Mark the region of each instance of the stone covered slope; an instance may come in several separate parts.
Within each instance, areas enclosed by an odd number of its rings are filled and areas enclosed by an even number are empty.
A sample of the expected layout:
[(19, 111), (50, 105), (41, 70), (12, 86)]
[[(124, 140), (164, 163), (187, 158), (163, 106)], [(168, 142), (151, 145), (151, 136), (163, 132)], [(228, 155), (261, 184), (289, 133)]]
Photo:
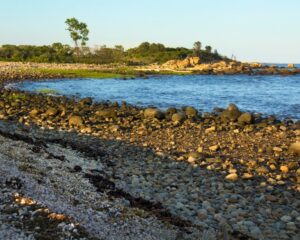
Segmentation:
[[(288, 180), (285, 185), (273, 185), (265, 180), (264, 175), (245, 179), (232, 179), (224, 180), (224, 171), (210, 169), (206, 166), (218, 166), (218, 157), (206, 158), (211, 162), (200, 167), (192, 163), (177, 160), (170, 155), (154, 151), (150, 148), (135, 146), (122, 141), (107, 140), (63, 132), (47, 131), (36, 128), (27, 128), (2, 121), (0, 128), (1, 134), (9, 138), (1, 138), (0, 151), (10, 159), (0, 158), (6, 181), (18, 177), (24, 186), (18, 192), (41, 202), (58, 214), (64, 214), (82, 225), (86, 231), (94, 236), (102, 236), (106, 239), (161, 239), (202, 239), (224, 239), (241, 239), (296, 239), (300, 236), (297, 230), (300, 222), (299, 211), (300, 198), (298, 193), (290, 188), (291, 184)], [(119, 238), (125, 232), (129, 237)], [(193, 155), (194, 161), (198, 161), (198, 156)]]
[[(129, 194), (124, 197), (112, 193), (111, 183), (112, 173), (105, 166), (105, 162), (98, 157), (87, 157), (85, 153), (74, 150), (70, 147), (63, 147), (64, 144), (54, 144), (52, 137), (62, 139), (62, 135), (43, 134), (43, 131), (36, 133), (32, 132), (32, 137), (25, 134), (28, 129), (18, 128), (12, 128), (8, 125), (1, 125), (1, 131), (6, 137), (0, 136), (0, 239), (54, 239), (175, 239), (179, 236), (197, 239), (201, 235), (198, 229), (190, 226), (185, 231), (179, 220), (174, 219), (175, 225), (171, 221), (157, 218), (154, 209), (144, 209), (131, 203)], [(88, 176), (105, 176), (100, 187), (94, 186)]]

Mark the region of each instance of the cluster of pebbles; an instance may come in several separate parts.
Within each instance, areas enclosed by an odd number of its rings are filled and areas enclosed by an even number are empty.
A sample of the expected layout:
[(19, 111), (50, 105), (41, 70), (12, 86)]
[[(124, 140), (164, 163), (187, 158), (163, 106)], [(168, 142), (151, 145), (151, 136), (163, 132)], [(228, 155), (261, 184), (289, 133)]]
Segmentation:
[[(180, 109), (170, 108), (166, 111), (153, 108), (139, 108), (125, 103), (120, 104), (108, 102), (96, 103), (90, 98), (80, 100), (59, 96), (50, 96), (5, 89), (0, 89), (0, 153), (0, 180), (7, 197), (1, 198), (0, 213), (8, 205), (17, 206), (17, 201), (9, 200), (19, 196), (37, 201), (37, 208), (50, 209), (44, 217), (47, 223), (49, 214), (66, 216), (62, 221), (65, 227), (73, 224), (76, 230), (56, 231), (59, 239), (69, 238), (130, 239), (300, 239), (300, 212), (300, 122), (289, 119), (279, 120), (272, 116), (265, 117), (261, 115), (240, 111), (236, 105), (232, 104), (226, 109), (216, 109), (210, 113), (199, 113), (193, 106)], [(30, 229), (26, 223), (12, 225), (10, 230), (33, 237), (40, 232)], [(11, 179), (17, 179), (18, 190), (12, 187)], [(61, 227), (60, 222), (52, 225), (55, 229)], [(13, 220), (22, 221), (25, 217)], [(0, 233), (5, 234), (1, 227)]]

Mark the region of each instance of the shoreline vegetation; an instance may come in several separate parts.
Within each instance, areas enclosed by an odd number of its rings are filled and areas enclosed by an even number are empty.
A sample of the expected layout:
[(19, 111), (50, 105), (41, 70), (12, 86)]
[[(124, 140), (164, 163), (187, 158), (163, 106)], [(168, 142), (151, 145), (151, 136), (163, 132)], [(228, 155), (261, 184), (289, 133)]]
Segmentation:
[[(200, 74), (298, 74), (300, 69), (294, 68), (265, 67), (259, 64), (245, 64), (233, 61), (223, 61), (211, 64), (198, 64), (196, 56), (180, 60), (173, 60), (161, 65), (130, 67), (126, 66), (78, 64), (59, 64), (0, 62), (0, 140), (4, 143), (2, 153), (11, 158), (11, 166), (5, 164), (6, 173), (10, 178), (0, 177), (3, 191), (12, 192), (16, 189), (32, 200), (16, 200), (5, 207), (12, 207), (17, 213), (23, 206), (16, 201), (27, 203), (34, 208), (33, 199), (50, 206), (55, 212), (54, 233), (60, 224), (70, 224), (70, 220), (61, 216), (69, 215), (82, 225), (79, 232), (89, 239), (90, 235), (99, 236), (97, 217), (102, 221), (118, 223), (102, 232), (113, 237), (118, 226), (130, 226), (132, 236), (136, 228), (145, 234), (154, 229), (160, 229), (165, 239), (198, 239), (204, 237), (214, 239), (297, 239), (299, 235), (300, 147), (300, 121), (295, 122), (289, 119), (279, 121), (273, 116), (263, 117), (259, 114), (241, 112), (236, 105), (230, 104), (227, 109), (216, 109), (210, 113), (201, 113), (191, 106), (180, 109), (170, 108), (165, 112), (155, 108), (141, 108), (124, 103), (120, 104), (111, 102), (97, 103), (90, 98), (78, 99), (27, 92), (4, 88), (5, 84), (18, 81), (70, 77), (132, 77), (169, 71), (176, 74), (190, 74), (196, 72)], [(43, 223), (27, 222), (26, 218), (19, 218), (15, 226), (44, 226)], [(34, 184), (46, 189), (53, 195), (39, 195), (30, 190)], [(93, 217), (88, 221), (83, 209), (91, 209)], [(37, 237), (39, 232), (33, 229), (26, 230)], [(59, 207), (52, 200), (66, 201)], [(45, 216), (39, 220), (48, 223), (49, 219)], [(149, 233), (148, 237), (156, 235), (155, 231)], [(71, 181), (61, 178), (65, 174)], [(133, 220), (137, 226), (131, 226)]]
[(7, 61), (37, 62), (52, 63), (75, 63), (98, 64), (123, 64), (127, 66), (142, 66), (157, 63), (161, 64), (170, 60), (182, 60), (188, 57), (197, 57), (201, 58), (201, 62), (206, 63), (224, 60), (230, 60), (226, 57), (220, 55), (215, 49), (213, 53), (211, 46), (206, 46), (205, 50), (201, 49), (201, 42), (195, 42), (193, 49), (181, 47), (174, 48), (170, 47), (166, 47), (160, 43), (156, 43), (142, 42), (139, 46), (125, 50), (121, 44), (111, 48), (104, 45), (99, 47), (91, 48), (81, 44), (80, 48), (76, 43), (74, 48), (68, 45), (60, 43), (54, 43), (51, 45), (46, 46), (24, 45), (2, 45), (0, 48), (0, 61)]
[[(33, 77), (40, 75), (50, 76), (103, 78), (118, 77), (132, 77), (140, 75), (159, 74), (223, 74), (232, 75), (237, 74), (260, 75), (294, 75), (300, 73), (300, 69), (296, 68), (294, 64), (287, 64), (285, 68), (274, 65), (266, 65), (256, 62), (250, 63), (237, 61), (234, 56), (232, 60), (220, 54), (210, 46), (206, 46), (203, 50), (201, 42), (197, 41), (191, 49), (180, 47), (175, 48), (167, 47), (160, 43), (155, 43), (143, 42), (139, 46), (125, 50), (123, 46), (117, 45), (112, 48), (105, 46), (91, 48), (86, 46), (88, 31), (87, 26), (76, 19), (71, 18), (66, 21), (69, 27), (67, 31), (75, 31), (79, 38), (73, 39), (76, 47), (74, 48), (68, 45), (60, 43), (56, 43), (46, 46), (22, 45), (2, 45), (0, 48), (0, 62), (1, 70), (13, 68), (17, 71), (29, 72), (32, 72)], [(78, 45), (81, 38), (82, 40), (81, 46)], [(6, 73), (2, 71), (2, 75)]]
[(127, 66), (120, 64), (107, 64), (103, 65), (91, 64), (81, 64), (75, 63), (71, 64), (63, 63), (48, 63), (14, 62), (0, 62), (0, 83), (19, 80), (34, 80), (52, 78), (115, 78), (132, 79), (136, 77), (142, 77), (146, 78), (150, 75), (165, 74), (178, 74), (183, 75), (188, 74), (211, 75), (233, 75), (237, 74), (258, 75), (279, 75), (283, 76), (300, 74), (300, 69), (291, 64), (286, 67), (270, 66), (263, 65), (259, 63), (242, 63), (234, 61), (222, 61), (210, 64), (200, 63), (198, 57), (193, 57), (182, 60), (171, 60), (163, 64), (154, 64), (142, 66)]

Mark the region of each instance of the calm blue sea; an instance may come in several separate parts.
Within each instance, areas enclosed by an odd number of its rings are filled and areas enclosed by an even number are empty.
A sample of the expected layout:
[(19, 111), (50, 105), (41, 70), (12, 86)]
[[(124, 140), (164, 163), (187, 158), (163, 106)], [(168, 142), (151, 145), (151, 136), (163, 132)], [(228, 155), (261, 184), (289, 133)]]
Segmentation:
[(57, 90), (59, 94), (81, 97), (91, 97), (98, 101), (103, 101), (107, 100), (120, 102), (123, 101), (141, 106), (155, 106), (164, 109), (171, 107), (193, 106), (202, 111), (210, 111), (215, 107), (225, 107), (230, 103), (236, 103), (242, 110), (262, 113), (268, 115), (275, 115), (280, 118), (290, 117), (296, 119), (300, 119), (300, 75), (292, 76), (250, 76), (244, 75), (222, 76), (203, 76), (199, 75), (183, 76), (168, 75), (166, 76), (157, 76), (147, 79), (122, 80), (118, 79), (63, 79), (40, 82), (26, 82), (18, 84), (18, 88), (30, 91), (36, 91), (47, 88)]

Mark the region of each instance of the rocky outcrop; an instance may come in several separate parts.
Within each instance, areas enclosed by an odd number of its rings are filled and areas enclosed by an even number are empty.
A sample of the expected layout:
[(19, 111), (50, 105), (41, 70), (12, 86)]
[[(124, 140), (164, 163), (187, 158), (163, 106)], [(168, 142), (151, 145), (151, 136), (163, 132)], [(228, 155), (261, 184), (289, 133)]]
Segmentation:
[(200, 59), (196, 57), (189, 57), (183, 60), (171, 60), (160, 66), (159, 69), (162, 71), (182, 71), (191, 72), (199, 74), (239, 74), (262, 75), (292, 75), (300, 73), (300, 69), (297, 69), (294, 64), (288, 64), (287, 68), (284, 68), (276, 66), (269, 66), (256, 62), (251, 63), (226, 60), (209, 63), (201, 63)]
[(171, 60), (163, 64), (162, 67), (173, 69), (182, 69), (187, 68), (194, 67), (199, 64), (200, 64), (200, 58), (198, 57), (188, 57), (188, 58), (181, 60)]

